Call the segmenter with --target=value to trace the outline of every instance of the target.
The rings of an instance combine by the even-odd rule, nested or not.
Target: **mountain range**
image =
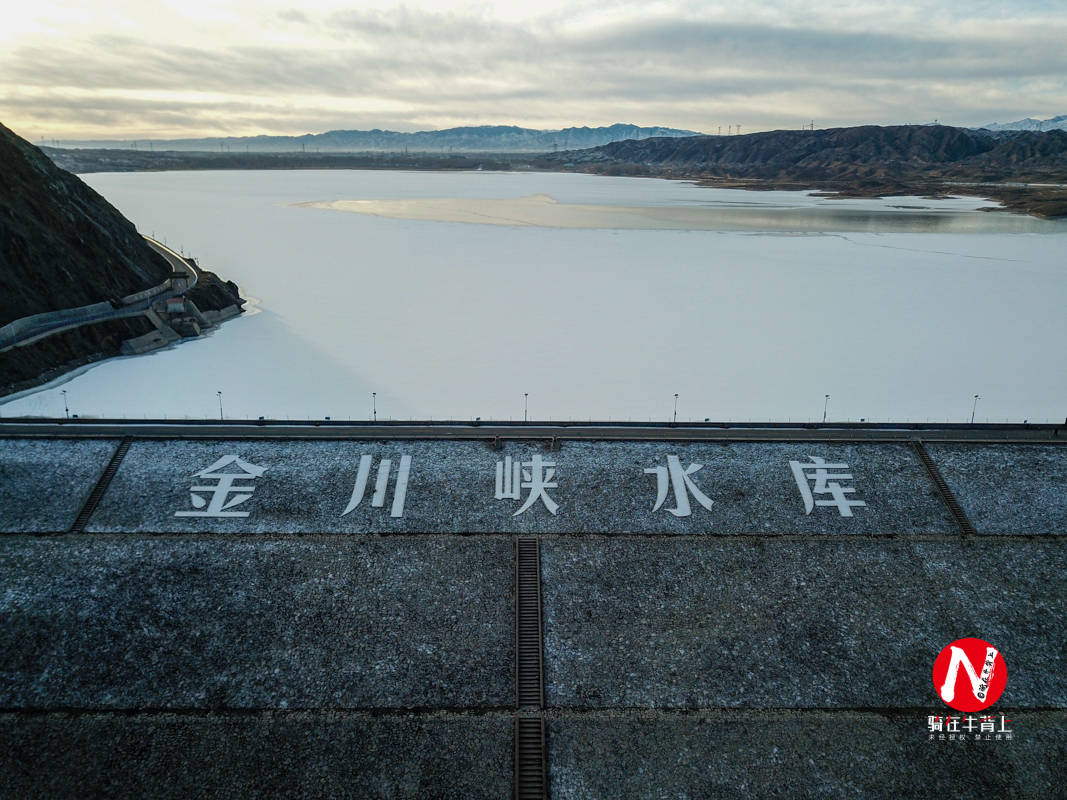
[[[986,130],[997,131],[1036,131],[1067,130],[1067,115],[1060,115],[1044,120],[1040,120],[1030,117],[1013,122],[1005,123],[991,123],[983,126]]]
[[[500,152],[517,153],[590,148],[620,140],[693,136],[696,132],[663,127],[642,127],[626,123],[600,127],[571,127],[558,130],[543,130],[509,126],[472,126],[410,133],[382,130],[340,130],[296,136],[261,136],[160,140],[64,140],[53,144],[68,148],[123,149],[144,149],[174,151],[247,152],[419,152],[432,153],[455,152]]]
[[[222,169],[321,169],[544,170],[687,179],[740,188],[816,189],[858,196],[897,194],[940,194],[963,191],[997,198],[1009,208],[1048,217],[1067,217],[1067,130],[1045,131],[968,129],[936,125],[866,126],[812,130],[781,130],[731,136],[677,135],[615,141],[594,147],[536,153],[314,152],[185,151],[44,148],[58,165],[75,172]]]
[[[985,131],[941,126],[914,125],[908,126],[864,126],[807,131],[783,130],[736,136],[698,136],[679,139],[655,139],[617,142],[590,149],[544,155],[535,163],[597,168],[624,165],[714,177],[796,181],[814,184],[846,178],[890,182],[928,176],[988,180],[1033,180],[1048,176],[1062,181],[1067,174],[1067,131],[1021,132],[1006,137]]]
[[[813,188],[859,196],[894,194],[937,194],[971,185],[986,196],[995,197],[1011,208],[1049,217],[1067,216],[1067,134],[1064,130],[996,132],[932,125],[864,126],[807,131],[783,130],[736,136],[710,136],[618,142],[590,149],[544,155],[531,161],[536,168],[573,170],[614,175],[641,175],[702,180],[714,185],[744,188]]]

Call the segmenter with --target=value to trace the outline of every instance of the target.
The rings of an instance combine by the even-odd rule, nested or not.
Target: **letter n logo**
[[[935,661],[933,669],[933,682],[938,695],[951,708],[965,712],[975,712],[983,710],[994,704],[1000,697],[1006,685],[1006,664],[999,651],[986,641],[975,638],[965,638],[954,641],[943,649]]]

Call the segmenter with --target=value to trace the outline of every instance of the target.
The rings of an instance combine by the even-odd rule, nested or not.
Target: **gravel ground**
[[[552,713],[548,728],[550,795],[554,800],[585,800],[589,798],[817,798],[912,798],[981,797],[1042,798],[1062,797],[1067,778],[1064,741],[1067,736],[1067,713],[1010,713],[1013,741],[929,741],[926,716],[945,712],[927,709],[908,714],[771,712],[757,715],[731,712],[680,714],[642,712]]]
[[[376,716],[348,713],[231,716],[67,714],[58,713],[29,717],[0,713],[0,765],[5,797],[89,798],[243,798],[266,797],[307,798],[440,798],[500,800],[510,797],[512,779],[512,716],[505,714],[465,715],[447,713]]]
[[[9,537],[0,550],[0,708],[168,709],[425,708],[506,707],[513,703],[513,547],[507,538],[463,537],[257,541],[210,539],[65,537],[61,539]]]
[[[620,707],[875,708],[923,707],[936,700],[931,681],[932,663],[941,649],[959,637],[978,636],[1001,648],[1010,675],[1003,702],[1016,707],[1067,706],[1067,591],[1067,541],[895,541],[860,539],[806,541],[616,539],[589,537],[542,540],[546,699],[549,706],[600,708]]]
[[[925,445],[950,488],[979,533],[1000,534],[1067,534],[1067,445],[1013,444],[965,445],[945,443]]]
[[[61,532],[69,530],[118,445],[116,441],[0,439],[0,532]]]
[[[547,451],[544,442],[507,442],[500,451],[480,442],[432,441],[352,442],[337,441],[287,442],[203,441],[134,442],[87,530],[100,532],[349,533],[512,532],[710,534],[809,532],[842,534],[955,532],[955,526],[912,451],[903,444],[565,442],[559,451]],[[215,483],[193,476],[229,455],[267,470],[254,480],[250,498],[230,510],[248,512],[248,517],[214,518],[175,516],[179,512],[195,511],[190,487]],[[789,461],[809,462],[811,455],[849,466],[851,497],[865,502],[845,518],[836,507],[815,506],[808,515]],[[541,500],[516,517],[530,490],[522,489],[522,499],[495,499],[496,462],[528,463],[538,455],[555,470],[547,496],[559,506],[554,516]],[[702,465],[687,477],[713,504],[708,511],[689,489],[690,516],[673,516],[679,496],[670,488],[660,510],[654,511],[659,478],[645,469],[668,468],[668,456],[676,456],[681,469]],[[391,517],[400,460],[405,454],[412,459],[402,517]],[[342,515],[352,495],[361,458],[373,457],[363,501],[347,515]],[[376,508],[370,504],[381,458],[392,462],[384,506]]]

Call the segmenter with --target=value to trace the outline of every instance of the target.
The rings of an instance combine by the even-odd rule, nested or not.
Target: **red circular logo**
[[[953,709],[964,712],[975,712],[983,710],[994,704],[1004,691],[1007,675],[1005,662],[999,651],[988,642],[975,638],[963,638],[953,642],[943,649],[935,661],[933,668],[933,683],[938,696]]]

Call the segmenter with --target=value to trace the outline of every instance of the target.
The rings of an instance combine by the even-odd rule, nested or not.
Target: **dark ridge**
[[[132,224],[112,206],[77,177],[57,167],[44,153],[0,124],[0,326],[25,316],[106,301],[137,292],[162,283],[172,273],[168,263],[147,246]]]
[[[595,148],[542,155],[531,163],[537,168],[573,170],[600,174],[695,179],[721,186],[758,189],[820,189],[856,196],[963,193],[998,199],[1009,208],[1052,218],[1067,215],[1067,131],[1015,131],[1003,133],[936,125],[928,126],[867,126],[810,131],[786,130],[735,136],[708,136],[616,142]]]
[[[174,266],[152,249],[126,218],[78,178],[58,167],[40,150],[0,125],[0,326],[25,317],[95,304],[120,309],[122,298],[166,283],[180,263]],[[149,346],[163,346],[179,338],[196,335],[202,330],[238,313],[242,302],[236,285],[210,272],[199,271],[197,285],[185,294],[200,318],[188,317],[186,309],[170,314],[160,302],[153,308],[154,317],[136,316],[81,326],[34,341],[31,336],[5,338],[5,344],[28,341],[0,352],[0,396],[47,382],[77,367],[125,352],[145,352]],[[142,340],[123,350],[123,344],[155,331],[163,331],[156,339]],[[137,307],[134,313],[148,311],[147,304]],[[217,312],[209,320],[202,312]]]
[[[865,126],[812,131],[776,131],[738,136],[710,136],[618,142],[590,149],[543,156],[543,162],[579,165],[616,164],[624,163],[699,171],[722,177],[753,178],[825,179],[837,176],[902,177],[923,174],[938,175],[969,174],[976,169],[1006,169],[1056,173],[1067,177],[1067,131],[1053,131],[1042,133],[1024,132],[1011,136],[995,136],[990,133],[942,126]]]

